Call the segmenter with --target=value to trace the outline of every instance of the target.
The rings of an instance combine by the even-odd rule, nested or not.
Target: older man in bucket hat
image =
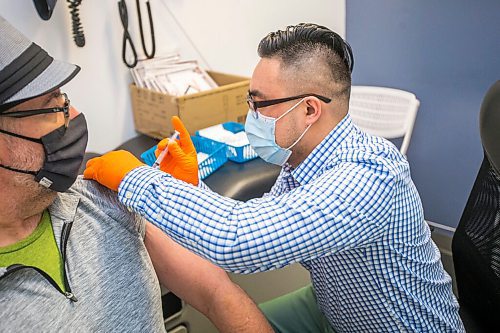
[[[152,264],[158,265],[158,275],[163,284],[209,317],[221,331],[262,332],[270,331],[270,327],[251,300],[219,269],[179,246],[141,218],[131,213],[121,205],[112,193],[93,182],[85,181],[77,177],[87,144],[87,128],[84,116],[72,107],[68,98],[59,88],[73,78],[80,71],[78,66],[54,60],[39,46],[32,43],[0,16],[0,305],[0,331],[16,332],[41,331],[65,332],[82,331],[102,332],[115,331],[159,332],[165,330],[162,314],[159,283]],[[152,261],[145,250],[151,247]]]

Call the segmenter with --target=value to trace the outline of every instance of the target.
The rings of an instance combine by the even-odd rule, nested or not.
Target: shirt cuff
[[[124,178],[120,184],[118,190],[118,198],[123,204],[140,214],[142,211],[141,199],[145,191],[147,191],[149,184],[158,182],[161,177],[165,182],[165,178],[170,178],[171,176],[166,173],[148,166],[141,166],[130,171]]]
[[[204,190],[208,190],[211,191],[211,190],[204,182],[200,180],[198,185],[197,187]]]

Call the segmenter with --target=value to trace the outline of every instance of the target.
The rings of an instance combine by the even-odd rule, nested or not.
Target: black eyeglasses
[[[69,124],[70,118],[70,112],[69,114],[70,106],[70,101],[67,96],[66,93],[62,93],[65,100],[63,107],[54,107],[50,108],[38,109],[18,111],[6,113],[0,113],[0,116],[4,117],[23,118],[38,115],[62,112],[64,113],[65,121],[65,127],[67,128]]]
[[[250,92],[247,96],[247,103],[249,107],[253,112],[256,117],[258,113],[258,108],[262,108],[282,103],[294,100],[312,96],[317,98],[326,103],[330,103],[331,99],[323,96],[311,93],[305,94],[289,97],[269,100],[261,101],[254,101]]]

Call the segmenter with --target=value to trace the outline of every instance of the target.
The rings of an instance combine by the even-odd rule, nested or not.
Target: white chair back
[[[400,150],[402,154],[406,154],[410,141],[416,116],[420,103],[414,94],[406,91],[391,88],[371,86],[352,86],[350,100],[349,113],[355,125],[369,134],[391,139],[403,137],[403,141]]]

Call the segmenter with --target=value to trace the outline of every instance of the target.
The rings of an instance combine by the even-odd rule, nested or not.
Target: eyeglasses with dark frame
[[[36,109],[19,111],[4,113],[0,113],[0,117],[4,117],[23,118],[38,115],[54,113],[63,112],[65,120],[65,127],[67,128],[69,124],[70,120],[70,112],[69,114],[70,106],[70,101],[66,94],[67,93],[62,93],[65,100],[63,107],[56,107],[40,109]]]
[[[247,96],[247,103],[255,118],[258,118],[258,108],[262,108],[282,103],[290,101],[307,97],[315,97],[319,99],[325,103],[330,103],[331,99],[323,96],[311,93],[307,94],[303,94],[295,96],[283,98],[269,100],[259,101],[254,101],[250,92]]]

